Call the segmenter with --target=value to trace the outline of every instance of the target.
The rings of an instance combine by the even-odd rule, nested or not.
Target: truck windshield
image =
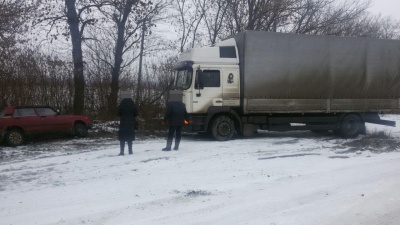
[[[192,79],[192,74],[193,74],[192,70],[179,70],[175,72],[175,88],[184,90],[188,89],[191,85]]]

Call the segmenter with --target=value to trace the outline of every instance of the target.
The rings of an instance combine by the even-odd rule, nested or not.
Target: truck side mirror
[[[196,83],[195,87],[198,89],[202,89],[204,88],[203,77],[203,71],[199,69],[197,69],[196,72]]]
[[[200,89],[203,89],[204,88],[203,79],[203,72],[202,70],[198,68],[196,71],[196,77],[195,84],[195,88],[199,90],[199,92],[195,95],[198,97],[200,97],[201,96]]]

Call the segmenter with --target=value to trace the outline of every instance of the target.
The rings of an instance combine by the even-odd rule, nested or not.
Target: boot
[[[178,150],[179,148],[180,140],[175,140],[175,145],[174,150]]]
[[[124,155],[124,151],[125,143],[121,141],[120,142],[120,152],[118,156],[123,156]]]
[[[129,141],[128,144],[128,150],[130,155],[133,154],[132,147],[132,141]]]
[[[163,151],[170,151],[171,150],[172,140],[167,140],[167,146],[166,147],[161,150]]]

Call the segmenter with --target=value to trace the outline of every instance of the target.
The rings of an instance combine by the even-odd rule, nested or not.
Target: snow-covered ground
[[[119,149],[118,141],[112,138],[64,139],[33,143],[16,148],[0,147],[0,224],[8,225],[59,224],[108,224],[112,225],[195,224],[258,224],[262,225],[303,224],[309,225],[400,224],[400,127],[394,128],[376,125],[367,125],[367,135],[354,140],[339,139],[330,134],[317,134],[310,132],[261,132],[255,137],[224,142],[215,142],[198,135],[183,136],[180,151],[162,152],[165,142],[164,138],[134,141],[134,155],[117,156]],[[400,121],[400,115],[385,115],[385,119]]]

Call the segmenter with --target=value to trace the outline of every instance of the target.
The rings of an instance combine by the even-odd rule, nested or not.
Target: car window
[[[40,117],[41,116],[53,116],[57,115],[57,111],[56,113],[53,109],[49,108],[36,108],[36,110]]]
[[[4,115],[5,110],[4,110],[0,112],[0,117],[3,117]]]
[[[13,116],[14,117],[23,117],[36,116],[36,114],[33,108],[22,108],[18,109],[15,109]]]

